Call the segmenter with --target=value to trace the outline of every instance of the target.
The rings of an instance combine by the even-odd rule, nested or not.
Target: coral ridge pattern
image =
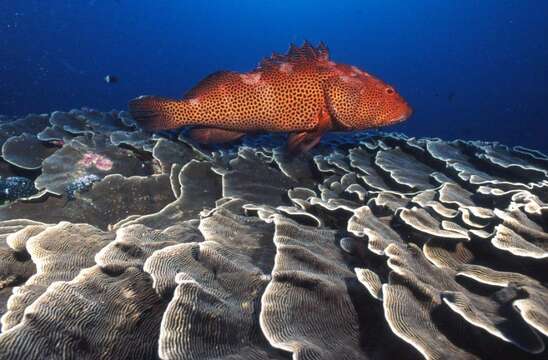
[[[329,134],[309,153],[288,154],[284,146],[284,134],[258,135],[245,138],[235,145],[198,146],[183,133],[151,134],[141,131],[127,112],[101,112],[85,109],[8,119],[0,125],[0,317],[0,359],[529,359],[547,358],[548,329],[548,157],[538,151],[491,142],[411,138],[395,133],[359,133]]]

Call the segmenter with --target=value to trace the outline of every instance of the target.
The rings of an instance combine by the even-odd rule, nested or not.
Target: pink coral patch
[[[102,155],[91,152],[86,152],[83,156],[79,163],[81,165],[85,167],[90,167],[95,166],[99,170],[104,171],[108,171],[112,169],[113,165],[111,160]]]
[[[85,153],[82,158],[79,162],[79,164],[83,165],[85,167],[89,167],[93,165],[94,160],[95,156],[94,156],[95,154],[88,152],[89,153]]]
[[[96,168],[102,171],[108,171],[112,169],[113,164],[111,160],[103,157],[99,157],[95,163]]]

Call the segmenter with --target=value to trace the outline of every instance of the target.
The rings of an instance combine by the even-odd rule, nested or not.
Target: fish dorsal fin
[[[317,58],[317,53],[315,48],[307,41],[306,40],[301,48],[301,52],[304,56],[306,58],[312,60],[316,60]]]
[[[294,44],[291,44],[287,53],[288,54],[280,54],[274,53],[268,58],[262,60],[259,66],[262,69],[269,69],[283,63],[300,64],[327,62],[329,61],[329,51],[325,44],[322,41],[316,48],[307,41],[306,40],[300,48]]]
[[[321,61],[325,61],[325,62],[329,61],[329,50],[327,46],[322,42],[321,41],[319,45],[316,49],[317,55],[320,60]]]

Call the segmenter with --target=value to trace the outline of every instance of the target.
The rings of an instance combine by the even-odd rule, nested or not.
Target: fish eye
[[[395,93],[394,89],[390,87],[387,87],[385,90],[386,93],[390,95]]]

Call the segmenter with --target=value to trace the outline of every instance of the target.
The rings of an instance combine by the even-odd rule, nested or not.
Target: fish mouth
[[[392,120],[392,122],[393,124],[402,122],[409,118],[413,113],[413,109],[410,107],[408,107],[405,112],[404,114],[403,114],[399,117]]]

